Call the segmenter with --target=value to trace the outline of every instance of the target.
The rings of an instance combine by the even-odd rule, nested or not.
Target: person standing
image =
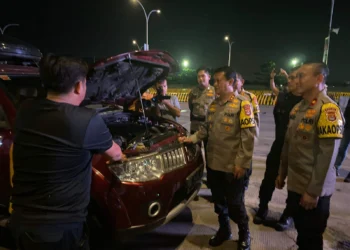
[[[86,63],[77,59],[49,54],[43,57],[39,63],[41,79],[48,93],[46,99],[30,100],[24,101],[17,113],[14,131],[13,158],[13,187],[11,200],[13,210],[9,225],[19,250],[46,250],[57,249],[68,250],[89,249],[88,237],[86,233],[85,223],[90,196],[91,173],[92,169],[91,163],[93,154],[104,154],[109,160],[118,161],[126,159],[119,146],[113,142],[110,132],[103,120],[94,110],[79,106],[84,99],[86,91],[86,78],[88,71]]]
[[[336,173],[338,177],[339,175],[339,170],[345,158],[348,148],[350,141],[350,98],[349,100],[346,107],[346,108],[344,112],[345,123],[343,137],[340,144],[338,151],[337,157],[334,165],[336,169]]]
[[[280,164],[280,159],[285,135],[289,120],[289,114],[293,107],[302,100],[302,98],[296,89],[298,67],[291,70],[289,76],[282,68],[281,71],[288,79],[288,91],[286,92],[279,91],[276,87],[274,81],[276,74],[275,70],[272,71],[270,77],[270,85],[272,90],[277,97],[277,100],[273,112],[275,124],[275,140],[272,145],[266,160],[266,168],[263,180],[262,181],[259,192],[259,208],[253,220],[254,224],[262,224],[265,220],[268,213],[268,204],[271,200],[275,187],[275,181],[278,175],[278,171]],[[292,220],[287,208],[286,208],[275,226],[275,230],[282,231],[290,227]]]
[[[201,124],[202,126],[205,121],[205,119],[208,109],[208,108],[211,103],[215,98],[215,91],[214,87],[209,84],[211,76],[210,77],[209,69],[205,67],[202,67],[197,70],[197,77],[198,85],[191,90],[189,94],[188,104],[190,112],[190,122],[191,120],[190,131],[192,135],[196,130],[197,132]]]
[[[216,214],[217,212],[220,227],[215,236],[210,239],[209,244],[212,246],[218,246],[232,237],[229,218],[231,218],[238,225],[239,231],[239,237],[238,244],[240,250],[245,250],[250,249],[251,240],[248,223],[248,218],[244,202],[244,196],[245,190],[244,185],[246,172],[250,167],[254,148],[255,128],[256,127],[252,105],[246,98],[234,91],[237,78],[236,72],[228,67],[217,68],[214,74],[215,88],[215,92],[219,96],[210,104],[205,124],[199,127],[199,131],[188,137],[180,137],[179,141],[185,143],[195,143],[201,140],[208,139],[207,150],[207,154],[208,164],[207,165],[209,188],[210,186]]]
[[[158,101],[156,111],[157,115],[170,120],[177,121],[177,118],[181,116],[181,109],[178,98],[178,97],[174,95],[169,97],[171,98],[169,99],[163,99]],[[156,86],[157,93],[159,92],[161,96],[166,96],[167,94],[168,87],[166,78],[162,78],[157,81],[155,88]]]
[[[327,65],[323,63],[306,63],[299,68],[298,73],[297,91],[302,95],[303,100],[294,107],[290,114],[290,120],[285,138],[281,159],[281,163],[278,176],[276,180],[276,187],[282,189],[284,185],[286,177],[288,176],[288,182],[287,186],[288,192],[287,205],[290,209],[295,225],[298,234],[297,239],[297,244],[300,250],[305,250],[309,249],[318,250],[323,250],[323,234],[327,226],[330,210],[330,200],[335,188],[336,178],[336,172],[334,166],[338,147],[342,136],[344,121],[341,111],[337,104],[324,92],[325,85],[329,72]]]
[[[236,87],[239,94],[245,97],[252,103],[253,107],[254,117],[256,124],[256,128],[257,138],[259,135],[259,125],[260,117],[260,109],[257,98],[253,93],[247,91],[243,88],[245,80],[241,74],[239,73],[237,73],[237,82]],[[245,188],[247,191],[249,184],[249,180],[252,173],[252,164],[251,164],[250,168],[247,172],[245,179]]]

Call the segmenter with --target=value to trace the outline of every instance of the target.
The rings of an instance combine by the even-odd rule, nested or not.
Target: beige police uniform
[[[200,125],[204,123],[206,118],[207,111],[209,106],[215,98],[215,90],[213,86],[209,85],[206,89],[200,86],[196,86],[196,87],[192,89],[189,95],[188,103],[191,114],[191,119],[190,131],[196,131],[199,129]]]
[[[217,99],[213,101],[209,107],[206,121],[195,134],[189,136],[194,143],[207,138],[208,139],[207,150],[207,164],[209,168],[218,171],[232,173],[235,166],[239,166],[246,169],[250,168],[253,152],[256,123],[254,117],[252,104],[244,97],[240,95],[236,92],[227,102],[222,105],[219,104]]]
[[[322,91],[316,100],[311,104],[303,100],[294,107],[290,114],[290,119],[281,158],[280,174],[284,177],[288,175],[288,190],[302,195],[305,192],[315,196],[328,196],[333,194],[336,180],[336,173],[333,166],[337,155],[337,152],[342,134],[344,122],[343,116],[339,108],[335,102]]]
[[[242,88],[242,90],[240,94],[241,95],[247,98],[247,100],[251,102],[252,104],[254,114],[254,118],[256,123],[256,129],[257,135],[258,135],[260,124],[260,109],[257,98],[253,93],[249,92]]]

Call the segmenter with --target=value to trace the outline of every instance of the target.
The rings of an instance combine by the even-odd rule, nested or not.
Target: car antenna
[[[149,135],[149,129],[147,124],[145,112],[144,107],[142,100],[142,95],[141,95],[139,83],[138,78],[137,78],[135,73],[131,62],[131,58],[130,54],[131,53],[127,54],[127,58],[129,63],[132,74],[135,76],[134,79],[136,81],[138,94],[139,96],[139,102],[140,100],[142,110],[144,123],[146,130],[145,137],[148,137]]]

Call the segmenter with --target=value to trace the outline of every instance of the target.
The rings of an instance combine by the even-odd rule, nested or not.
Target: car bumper
[[[133,237],[135,235],[147,232],[152,230],[160,226],[168,223],[184,210],[191,201],[197,196],[202,184],[203,183],[199,182],[195,186],[194,190],[190,193],[188,198],[185,199],[176,206],[172,208],[166,216],[155,221],[154,222],[143,225],[139,225],[133,226],[127,229],[119,230],[116,231],[116,238],[119,240],[123,239],[123,241]]]

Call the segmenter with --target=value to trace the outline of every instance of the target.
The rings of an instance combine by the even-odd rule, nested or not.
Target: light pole
[[[141,50],[136,40],[133,40],[133,44],[136,45],[139,51]]]
[[[296,58],[295,58],[291,60],[291,65],[294,67],[296,67],[299,62],[300,61]]]
[[[2,28],[0,28],[0,31],[2,35],[3,35],[6,29],[11,26],[19,26],[19,24],[8,24],[6,25]]]
[[[234,42],[233,41],[231,42],[228,35],[227,37],[226,35],[225,39],[228,43],[229,47],[229,51],[228,62],[228,66],[230,66],[231,54],[231,49],[232,45]]]
[[[148,25],[149,19],[152,13],[156,12],[156,13],[160,14],[162,12],[158,9],[159,10],[154,10],[150,11],[148,15],[147,15],[146,11],[144,7],[139,0],[134,0],[132,1],[136,1],[142,8],[144,12],[146,20],[146,43],[144,47],[144,50],[147,51],[149,50],[148,37]]]
[[[330,37],[332,30],[332,19],[333,15],[334,5],[335,0],[332,0],[331,10],[330,19],[328,34],[328,35],[325,39],[325,44],[323,58],[323,63],[328,64],[328,59],[330,43]],[[338,29],[337,33],[339,31]]]

